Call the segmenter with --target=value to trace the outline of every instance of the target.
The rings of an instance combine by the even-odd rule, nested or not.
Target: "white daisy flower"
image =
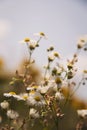
[[[42,94],[46,94],[49,88],[49,86],[38,86],[40,87],[36,90],[38,91]]]
[[[81,110],[77,110],[77,112],[78,116],[79,116],[83,118],[87,118],[87,109],[83,109]]]
[[[2,94],[6,97],[14,97],[15,94],[16,96],[16,93],[14,92],[10,92],[8,93],[7,93]]]
[[[35,85],[31,87],[30,86],[26,88],[26,91],[29,92],[34,91],[38,91],[36,90],[40,87],[39,86],[35,86]]]
[[[30,117],[36,119],[34,118],[39,118],[40,117],[39,113],[36,109],[32,108],[31,107],[29,114]]]
[[[45,105],[46,104],[44,99],[42,95],[38,92],[33,92],[32,94],[32,91],[29,95],[29,96],[27,100],[27,104],[31,106],[41,107]]]
[[[22,93],[19,95],[14,95],[14,99],[15,97],[18,101],[21,100],[26,101],[28,98],[28,93]]]
[[[27,37],[22,40],[18,42],[20,43],[29,43],[31,39]]]
[[[5,100],[4,101],[0,103],[1,108],[6,109],[9,107],[9,103]]]
[[[55,57],[53,53],[52,53],[48,55],[48,61],[50,62],[54,61]]]
[[[29,86],[29,87],[26,88],[27,93],[28,92],[33,91],[33,88]]]
[[[7,117],[11,119],[16,119],[20,116],[19,115],[16,111],[12,110],[8,110],[7,113]]]
[[[39,37],[47,39],[48,37],[44,34],[46,33],[40,32],[38,33],[33,34],[36,36],[40,36]]]
[[[77,46],[79,49],[83,48],[86,44],[87,46],[87,35],[86,35],[82,37],[78,40]]]
[[[36,40],[34,40],[29,38],[25,38],[22,40],[18,42],[21,43],[29,43],[27,44],[32,46],[35,47],[38,45]]]

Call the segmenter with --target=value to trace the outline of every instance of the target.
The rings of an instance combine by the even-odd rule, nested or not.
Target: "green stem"
[[[42,38],[41,36],[37,41],[37,45],[39,43]]]

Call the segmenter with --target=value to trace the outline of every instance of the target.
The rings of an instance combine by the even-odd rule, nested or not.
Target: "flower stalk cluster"
[[[39,32],[41,33],[35,34],[38,36],[38,40],[36,41],[29,38],[25,38],[22,42],[26,44],[28,49],[29,54],[29,58],[24,65],[24,69],[23,73],[20,74],[18,70],[16,72],[15,77],[13,77],[11,82],[9,84],[14,87],[14,90],[10,92],[5,92],[3,95],[5,99],[5,100],[0,103],[0,106],[3,112],[3,109],[6,113],[7,119],[11,121],[11,122],[12,123],[8,124],[9,130],[27,130],[28,127],[32,127],[34,126],[36,121],[40,122],[44,128],[45,128],[50,126],[50,122],[52,122],[53,126],[56,130],[59,130],[59,122],[64,118],[65,114],[63,110],[65,106],[70,100],[76,91],[80,86],[82,83],[86,81],[87,77],[83,76],[81,81],[80,81],[78,85],[73,81],[74,78],[77,72],[77,68],[75,68],[75,65],[78,61],[78,53],[74,54],[72,59],[67,61],[66,67],[60,64],[60,60],[61,58],[60,54],[56,51],[55,50],[53,46],[50,46],[47,50],[48,55],[47,58],[47,65],[44,66],[44,73],[40,74],[39,70],[35,67],[35,59],[33,59],[32,55],[36,49],[40,44],[41,39],[43,38],[47,39],[47,37],[43,32]],[[17,112],[17,106],[15,109],[15,101],[17,104],[22,103],[23,103],[22,110],[24,106],[25,106],[27,115],[25,116],[20,115],[20,111],[18,110]],[[80,49],[86,48],[85,40],[80,39],[82,40],[77,44],[77,50],[82,50]],[[82,111],[78,110],[78,114],[83,117],[87,112],[85,110],[81,112]],[[64,85],[65,86],[69,89],[68,90],[67,94],[64,93],[65,89]],[[84,70],[84,75],[86,75],[87,74],[87,70]],[[2,123],[3,119],[0,115],[0,123],[1,121]],[[4,126],[3,130],[7,130],[7,126]],[[71,91],[72,85],[74,89]]]

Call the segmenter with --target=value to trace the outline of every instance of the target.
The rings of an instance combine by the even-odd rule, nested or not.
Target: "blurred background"
[[[37,65],[42,66],[47,62],[46,52],[46,48],[50,46],[51,45],[53,45],[60,54],[62,58],[63,62],[68,59],[72,57],[76,50],[76,46],[78,39],[82,36],[87,34],[87,0],[35,0],[14,0],[16,1],[10,0],[0,0],[0,97],[1,95],[0,101],[2,98],[2,94],[6,88],[6,86],[8,90],[8,84],[11,78],[15,73],[16,69],[20,68],[21,64],[24,59],[24,58],[28,56],[28,52],[25,50],[27,49],[25,44],[21,44],[19,41],[23,40],[26,37],[34,38],[33,33],[43,32],[47,35],[48,39],[49,40],[42,40],[40,46],[37,50],[33,55],[33,56],[36,60]],[[87,88],[85,84],[84,86],[80,87],[77,93],[76,93],[79,100],[75,99],[76,104],[78,103],[76,102],[81,102],[83,107],[87,102]],[[79,70],[79,75],[80,75],[83,69],[87,69],[87,52],[84,54],[83,50],[79,56],[79,61],[77,65],[77,66]],[[45,58],[42,60],[40,59]]]

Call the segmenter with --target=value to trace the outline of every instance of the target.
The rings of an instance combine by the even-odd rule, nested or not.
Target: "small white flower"
[[[37,41],[29,38],[26,38],[18,42],[23,43],[28,43],[30,46],[30,44],[35,47],[37,46]]]
[[[29,95],[28,99],[27,100],[27,104],[31,106],[40,107],[44,106],[46,104],[44,99],[42,95],[38,92],[33,92],[32,94],[32,91]]]
[[[59,56],[58,52],[53,52],[53,55],[56,57],[60,58],[60,54]]]
[[[55,94],[55,98],[58,100],[63,100],[64,98],[63,94],[59,92],[56,92]]]
[[[32,108],[31,107],[29,114],[30,117],[36,119],[34,118],[39,118],[40,117],[39,113],[36,109]]]
[[[50,62],[54,61],[55,57],[53,53],[52,53],[48,55],[48,61]]]
[[[14,95],[14,99],[15,97],[19,102],[21,100],[26,101],[28,98],[28,93],[22,93],[19,95]]]
[[[30,38],[27,37],[22,40],[18,42],[20,43],[29,43],[30,42]]]
[[[83,117],[81,118],[86,118],[87,116],[87,109],[83,109],[81,110],[77,110],[78,116]]]
[[[33,34],[36,36],[40,36],[39,37],[47,39],[47,35],[46,37],[45,33],[41,32]]]
[[[7,93],[2,94],[6,97],[14,97],[15,94],[16,96],[16,93],[14,92],[10,92],[8,93]]]
[[[1,108],[6,109],[9,107],[9,103],[5,100],[4,101],[0,103]]]
[[[16,111],[12,110],[8,110],[7,113],[8,118],[12,119],[16,119],[20,116],[19,115]]]
[[[42,94],[48,93],[47,92],[49,88],[49,86],[38,86],[40,87],[36,90],[38,91]]]
[[[29,92],[33,91],[33,87],[30,87],[30,86],[26,88],[26,91]]]
[[[57,83],[56,85],[55,80],[50,80],[48,84],[49,87],[48,91],[51,91],[54,92],[52,91],[57,92]]]
[[[83,48],[86,44],[87,46],[87,35],[86,35],[82,37],[81,37],[78,42],[77,45],[77,46],[79,49]]]

